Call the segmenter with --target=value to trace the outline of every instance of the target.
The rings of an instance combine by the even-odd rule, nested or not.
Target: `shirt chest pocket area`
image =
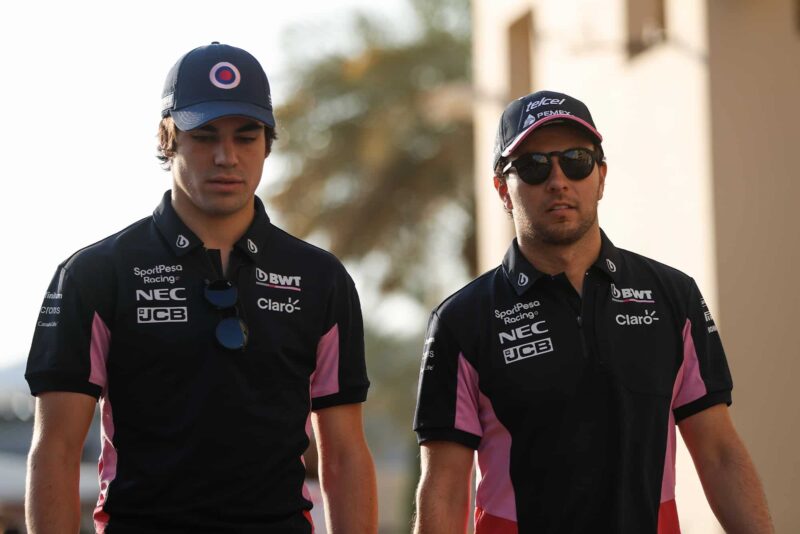
[[[561,336],[549,329],[541,333],[535,333],[529,328],[523,327],[516,332],[518,339],[509,339],[509,333],[498,334],[499,343],[495,349],[494,362],[495,375],[500,379],[499,384],[501,389],[522,394],[553,391],[567,391],[572,390],[580,374],[584,359],[582,355],[580,341],[573,336]],[[522,336],[520,332],[530,335]]]
[[[607,362],[625,387],[634,393],[667,397],[671,397],[680,356],[681,345],[680,340],[674,333],[668,319],[661,317],[655,311],[639,310],[624,310],[628,313],[613,313],[605,327],[605,340],[601,339],[601,350],[606,356]]]
[[[284,314],[262,312],[262,314],[254,313],[248,316],[249,339],[246,351],[249,357],[255,361],[260,361],[262,365],[269,367],[270,371],[287,379],[307,381],[314,369],[319,336],[314,333],[312,329],[296,317]]]

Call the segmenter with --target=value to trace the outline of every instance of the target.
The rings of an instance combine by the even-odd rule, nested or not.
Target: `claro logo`
[[[646,325],[651,325],[660,319],[656,315],[656,311],[645,310],[644,315],[640,315],[618,314],[616,317],[617,324],[625,326]]]
[[[291,314],[302,309],[299,306],[300,302],[299,299],[293,299],[289,298],[284,302],[267,298],[258,298],[257,303],[259,309]]]

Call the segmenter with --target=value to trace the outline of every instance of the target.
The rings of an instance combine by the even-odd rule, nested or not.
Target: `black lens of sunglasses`
[[[217,308],[222,309],[230,308],[234,306],[238,299],[238,291],[231,281],[227,280],[217,280],[207,284],[204,291],[204,295],[207,301]]]
[[[552,156],[558,156],[558,164],[566,177],[572,180],[581,180],[590,175],[598,158],[593,151],[585,148],[574,148],[563,151],[555,151],[547,153],[526,153],[507,165],[505,173],[513,167],[524,182],[531,185],[538,185],[544,183],[550,175],[552,168]]]
[[[236,350],[245,348],[248,340],[248,329],[246,324],[238,317],[228,317],[220,321],[216,328],[215,333],[217,341],[225,348],[231,350]]]
[[[226,349],[235,350],[244,349],[247,345],[249,334],[247,325],[238,315],[238,310],[236,306],[238,299],[238,290],[230,280],[217,280],[212,282],[207,282],[204,292],[205,299],[218,310],[224,312],[232,312],[234,316],[225,317],[220,321],[215,330],[215,336],[218,343]]]

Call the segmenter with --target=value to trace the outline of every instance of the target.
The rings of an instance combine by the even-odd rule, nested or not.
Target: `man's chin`
[[[535,228],[535,235],[538,240],[549,245],[558,246],[569,246],[581,240],[593,226],[590,224],[588,225],[566,227],[553,227]]]

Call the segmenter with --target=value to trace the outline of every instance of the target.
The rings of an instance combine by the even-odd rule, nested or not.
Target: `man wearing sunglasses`
[[[182,57],[169,72],[162,96],[162,118],[159,128],[159,159],[172,172],[173,184],[154,213],[112,236],[75,253],[59,267],[46,294],[25,373],[37,401],[34,434],[30,455],[26,507],[30,533],[79,531],[78,476],[82,445],[99,398],[102,429],[102,454],[99,464],[100,494],[94,514],[95,531],[120,534],[208,532],[313,533],[303,459],[312,425],[318,445],[321,482],[331,531],[373,534],[378,528],[374,466],[363,435],[361,409],[367,390],[360,305],[353,282],[337,258],[274,227],[255,192],[276,133],[268,80],[256,58],[240,48],[215,43],[194,49]]]
[[[652,260],[616,247],[599,227],[597,212],[607,174],[600,135],[586,106],[572,96],[543,90],[512,102],[502,114],[494,151],[494,185],[515,226],[516,236],[501,264],[445,300],[431,315],[425,342],[415,425],[421,447],[422,477],[418,488],[416,534],[465,533],[473,458],[477,452],[476,534],[547,533],[680,533],[675,495],[675,453],[677,425],[692,455],[711,507],[727,532],[772,533],[765,496],[752,463],[728,416],[732,383],[717,329],[695,282],[685,274]]]

